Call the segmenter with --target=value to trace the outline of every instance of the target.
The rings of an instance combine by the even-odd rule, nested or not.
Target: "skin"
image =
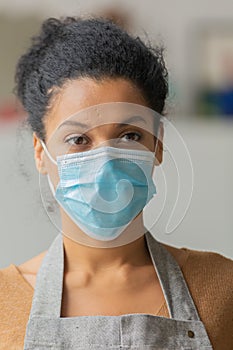
[[[83,245],[63,235],[65,264],[61,317],[70,317],[82,315],[117,315],[127,313],[147,313],[156,314],[165,300],[159,281],[148,252],[143,236],[128,244],[108,249]],[[107,79],[101,82],[96,82],[88,78],[84,78],[69,82],[58,91],[44,120],[47,140],[52,136],[57,127],[71,115],[85,108],[98,104],[108,102],[128,102],[148,106],[141,93],[131,82],[123,79]],[[127,126],[119,131],[114,123],[94,127],[88,134],[91,144],[81,151],[100,146],[103,142],[107,142],[111,139],[120,137],[128,131]],[[53,185],[56,186],[58,179],[57,168],[46,155],[39,139],[34,132],[33,137],[35,163],[38,170],[41,174],[49,174]],[[25,279],[34,287],[36,275],[46,251],[17,267]],[[82,235],[82,231],[65,213],[60,207],[63,232],[71,232]],[[186,250],[164,245],[173,255],[181,267],[186,258]],[[140,142],[151,151],[155,152],[155,138],[151,133],[145,132]],[[145,232],[143,224],[142,211],[127,228],[131,230],[139,232]],[[155,155],[156,160],[155,166],[162,162],[163,150],[162,140],[163,136],[163,128],[161,124],[160,139]]]

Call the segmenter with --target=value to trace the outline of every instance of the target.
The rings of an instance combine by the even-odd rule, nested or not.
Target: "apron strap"
[[[63,286],[64,258],[63,237],[61,232],[55,238],[48,250],[42,261],[42,263],[37,274],[35,287],[31,310],[30,317],[31,318],[34,316],[60,318],[61,310],[61,306]]]
[[[145,236],[146,236],[147,245],[150,252],[151,257],[153,264],[158,276],[165,298],[169,312],[171,318],[182,320],[200,320],[199,316],[185,280],[182,272],[178,264],[174,258],[166,248],[158,241],[153,237],[149,231],[147,231]]]

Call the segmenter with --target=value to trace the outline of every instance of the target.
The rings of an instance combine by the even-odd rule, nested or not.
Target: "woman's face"
[[[69,82],[57,92],[51,103],[50,109],[44,119],[46,138],[46,142],[51,139],[56,132],[57,128],[69,117],[77,114],[78,121],[78,112],[86,108],[99,104],[113,102],[124,102],[142,105],[142,106],[149,107],[139,90],[130,82],[122,78],[114,79],[106,79],[100,82],[96,82],[90,78],[80,78]],[[138,142],[147,149],[153,152],[155,149],[155,138],[153,134],[153,121],[146,120],[149,124],[151,121],[151,133],[144,129],[133,125],[118,127],[119,121],[104,124],[90,128],[80,136],[76,136],[76,146],[77,151],[85,151],[107,144],[111,139],[133,140]],[[34,132],[33,137],[35,153],[35,159],[37,168],[40,173],[45,174],[49,173],[55,186],[58,182],[58,174],[54,174],[55,166],[51,161],[44,153],[42,146],[38,138]],[[155,164],[160,164],[162,161],[162,144],[163,130],[161,126],[160,131],[160,135],[155,156],[156,160]],[[63,128],[63,139],[65,139],[66,128]],[[68,128],[67,130],[67,138],[68,136]]]

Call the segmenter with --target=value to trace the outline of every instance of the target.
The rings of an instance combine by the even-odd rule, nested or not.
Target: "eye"
[[[122,137],[123,139],[124,137],[126,141],[139,141],[141,138],[141,134],[136,132],[129,132],[125,134]]]
[[[81,135],[74,135],[76,136],[72,136],[66,139],[65,142],[70,144],[73,145],[86,145],[88,143],[88,139],[85,136]]]

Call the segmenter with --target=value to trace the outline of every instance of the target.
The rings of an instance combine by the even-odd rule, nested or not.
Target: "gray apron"
[[[147,231],[145,235],[145,240],[156,272],[162,288],[171,318],[139,313],[118,315],[97,315],[70,317],[60,317],[63,287],[64,257],[63,235],[59,233],[49,248],[43,260],[37,275],[35,288],[30,315],[27,326],[24,342],[24,350],[43,350],[47,349],[56,350],[72,349],[85,350],[140,349],[138,350],[167,349],[213,349],[204,326],[201,321],[179,266],[168,250]]]

